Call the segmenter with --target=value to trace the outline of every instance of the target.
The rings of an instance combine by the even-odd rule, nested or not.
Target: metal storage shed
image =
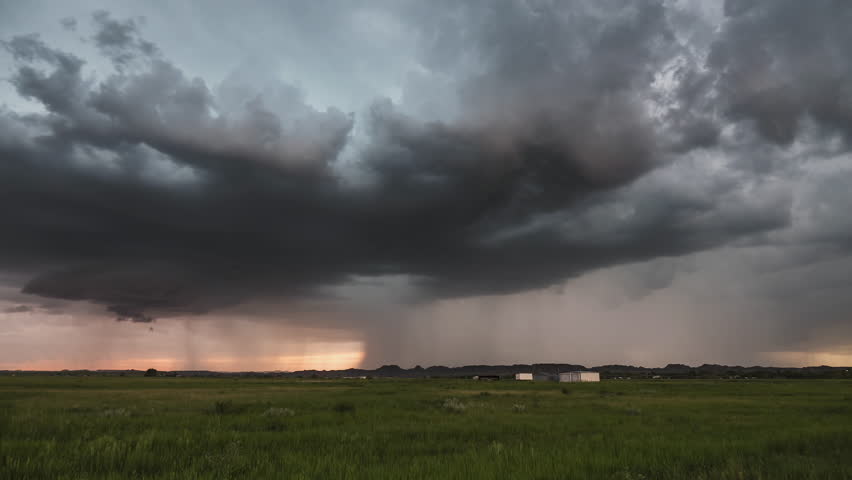
[[[598,372],[580,371],[576,371],[574,372],[564,372],[559,374],[559,382],[600,382],[600,376]]]

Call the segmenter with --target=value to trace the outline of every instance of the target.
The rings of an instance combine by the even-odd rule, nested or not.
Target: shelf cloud
[[[800,332],[805,324],[841,325],[848,311],[841,292],[827,293],[819,278],[849,284],[829,271],[850,254],[852,91],[848,1],[728,1],[714,9],[700,2],[378,2],[366,5],[330,1],[277,4],[267,17],[234,11],[242,7],[211,2],[209,12],[146,16],[123,5],[55,17],[53,29],[26,31],[0,24],[8,87],[0,93],[0,267],[23,294],[100,305],[104,314],[134,322],[209,313],[262,303],[291,304],[337,302],[341,290],[371,279],[406,285],[405,293],[390,300],[414,306],[473,297],[511,295],[557,287],[592,273],[624,268],[634,299],[671,286],[681,273],[671,259],[693,257],[691,275],[712,257],[762,259],[747,275],[756,283],[738,301],[777,299],[785,331]],[[10,14],[48,16],[37,6],[5,5]],[[764,273],[808,268],[800,280]],[[219,24],[229,14],[246,16],[242,26]],[[279,16],[292,31],[274,37]],[[14,304],[5,313],[26,313],[32,307]],[[254,43],[241,45],[229,39],[246,37]]]

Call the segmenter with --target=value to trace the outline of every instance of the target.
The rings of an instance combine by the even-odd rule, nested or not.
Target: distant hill
[[[389,378],[467,378],[479,375],[495,375],[511,379],[517,373],[556,373],[569,371],[588,370],[599,372],[602,379],[645,379],[666,378],[670,379],[727,378],[852,378],[851,367],[840,367],[820,366],[796,368],[752,366],[748,367],[707,364],[696,367],[680,364],[670,364],[660,368],[625,365],[606,365],[587,368],[579,364],[543,363],[539,364],[493,365],[472,365],[455,367],[439,366],[404,368],[397,365],[385,365],[376,369],[308,370],[292,372],[220,372],[201,370],[193,370],[158,372],[158,376],[177,377],[270,377],[297,378],[344,378],[348,377]],[[0,375],[143,376],[145,370],[74,370],[52,371],[24,371],[0,370]]]

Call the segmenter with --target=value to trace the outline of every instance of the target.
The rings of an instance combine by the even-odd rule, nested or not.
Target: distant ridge
[[[418,366],[408,369],[395,365],[384,365],[376,369],[308,370],[289,372],[277,371],[223,372],[196,370],[160,371],[157,376],[182,377],[271,377],[294,378],[343,378],[347,377],[392,378],[462,378],[480,375],[494,375],[510,378],[517,373],[556,373],[568,371],[587,370],[599,372],[604,379],[640,379],[667,378],[678,379],[701,378],[852,378],[851,367],[812,366],[799,368],[752,366],[748,367],[706,364],[696,367],[680,364],[669,364],[661,368],[621,365],[606,365],[588,368],[578,364],[548,363],[532,364],[496,365],[474,365],[451,367],[438,365],[425,368]],[[0,370],[0,375],[89,375],[112,376],[143,376],[145,370],[78,370],[42,371]]]

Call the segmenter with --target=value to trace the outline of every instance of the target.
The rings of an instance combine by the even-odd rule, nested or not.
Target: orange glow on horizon
[[[277,371],[322,370],[340,370],[359,367],[365,355],[362,342],[348,342],[340,344],[316,344],[316,353],[308,353],[301,355],[286,355],[253,357],[213,356],[205,358],[200,365],[191,366],[179,358],[163,357],[142,357],[115,359],[105,359],[83,365],[72,362],[66,362],[51,360],[30,362],[6,366],[0,365],[0,369],[17,370],[45,370],[49,371],[70,370],[131,370],[144,370],[151,368],[164,371],[181,370],[244,371]]]
[[[765,355],[772,365],[797,367],[814,366],[819,366],[823,365],[841,367],[852,366],[852,353],[846,352],[816,352],[794,351],[784,351],[780,352],[766,352]]]

